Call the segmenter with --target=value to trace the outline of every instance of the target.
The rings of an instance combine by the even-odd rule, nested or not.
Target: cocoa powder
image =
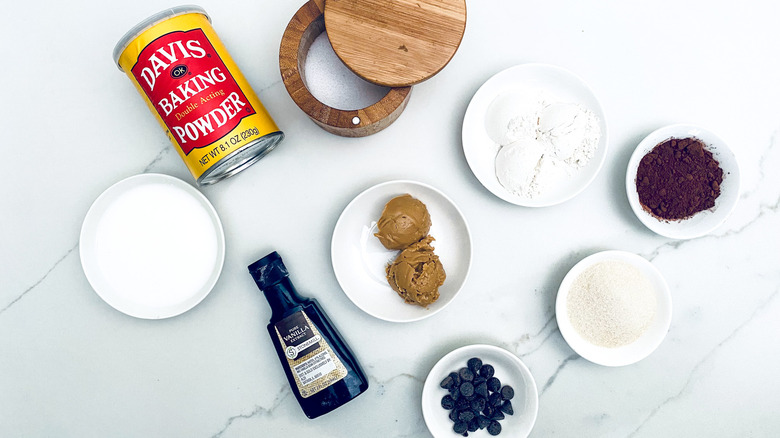
[[[695,138],[686,138],[680,139],[670,138],[656,146],[641,159],[637,170],[636,187],[640,202],[645,209],[660,219],[671,220],[685,219],[699,212],[712,208],[715,204],[715,200],[720,194],[720,187],[723,177],[723,172],[718,162],[702,141]]]

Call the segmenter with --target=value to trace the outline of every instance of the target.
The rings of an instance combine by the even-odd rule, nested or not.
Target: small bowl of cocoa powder
[[[652,231],[664,236],[677,239],[690,239],[708,234],[723,223],[736,206],[740,189],[740,175],[738,163],[732,151],[722,139],[710,131],[691,125],[678,124],[664,127],[653,132],[641,141],[629,160],[626,179],[626,186],[629,203],[639,220]]]

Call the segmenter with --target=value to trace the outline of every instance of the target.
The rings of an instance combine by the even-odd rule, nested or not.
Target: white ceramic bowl
[[[411,322],[432,316],[448,305],[460,291],[467,278],[471,266],[472,246],[470,232],[464,216],[451,199],[435,188],[418,182],[401,180],[382,183],[363,191],[349,203],[340,216],[334,230],[331,245],[332,264],[338,282],[351,301],[366,313],[383,320],[394,322]],[[440,298],[426,308],[405,302],[389,285],[386,279],[385,268],[388,263],[394,260],[399,251],[386,250],[374,235],[377,230],[376,224],[386,203],[392,198],[407,193],[422,201],[427,207],[431,217],[432,224],[429,234],[435,238],[433,245],[435,254],[439,256],[446,273],[446,280],[439,290]]]
[[[465,113],[462,131],[462,138],[464,153],[471,170],[483,186],[499,198],[514,204],[529,207],[541,207],[559,204],[572,198],[581,192],[594,180],[601,168],[607,155],[608,131],[604,112],[596,96],[584,81],[574,74],[560,67],[542,64],[522,64],[497,73],[482,85],[474,95]],[[500,146],[489,136],[486,117],[491,104],[500,96],[520,89],[529,90],[540,90],[562,102],[580,104],[588,108],[596,114],[600,121],[601,136],[598,147],[590,161],[562,184],[550,187],[549,190],[532,198],[521,197],[509,191],[501,185],[496,176],[495,167],[495,158]]]
[[[672,303],[670,290],[665,280],[659,270],[647,260],[640,256],[632,253],[612,250],[600,252],[587,257],[576,264],[567,274],[560,285],[556,300],[556,318],[561,334],[572,349],[581,356],[594,363],[607,366],[622,366],[632,364],[647,357],[661,344],[670,326],[672,313]],[[655,316],[649,328],[633,343],[620,347],[610,348],[594,345],[582,337],[574,328],[569,318],[567,307],[567,298],[572,284],[583,271],[597,263],[612,260],[626,262],[639,269],[652,284],[656,295],[657,308]]]
[[[732,151],[722,139],[710,131],[691,125],[677,124],[661,128],[651,133],[640,142],[629,160],[626,176],[626,187],[629,203],[637,218],[649,229],[660,235],[676,239],[689,239],[706,235],[721,225],[735,208],[739,197],[741,176],[738,163]],[[723,180],[720,186],[721,193],[715,200],[715,207],[702,211],[686,219],[678,220],[665,220],[657,218],[642,207],[636,187],[636,176],[640,160],[657,145],[671,138],[688,138],[693,137],[705,142],[707,150],[711,152],[723,171]]]
[[[91,206],[82,225],[79,246],[82,267],[91,286],[104,301],[116,309],[131,316],[147,319],[160,319],[178,315],[192,308],[203,300],[213,288],[219,278],[225,257],[225,240],[221,222],[215,210],[202,193],[182,180],[164,174],[142,174],[127,178],[113,185],[102,193]]]
[[[495,369],[495,375],[503,385],[511,385],[516,395],[511,399],[514,415],[506,415],[505,419],[500,421],[502,428],[501,436],[526,438],[535,424],[538,411],[538,395],[535,380],[527,367],[518,357],[506,350],[492,345],[469,345],[452,351],[439,360],[429,373],[424,384],[422,395],[422,411],[425,422],[432,435],[436,438],[448,438],[457,436],[453,430],[454,423],[448,418],[449,412],[441,406],[441,400],[449,392],[440,386],[441,381],[450,373],[466,366],[468,359],[478,357],[486,364],[492,365]],[[485,430],[468,434],[472,436],[490,436]]]

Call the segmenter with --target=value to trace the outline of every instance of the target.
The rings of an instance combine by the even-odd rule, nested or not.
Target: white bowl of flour
[[[524,64],[507,69],[493,76],[474,95],[466,112],[463,127],[463,147],[468,163],[478,180],[496,196],[514,204],[531,207],[540,207],[558,204],[572,198],[585,189],[595,178],[604,162],[607,150],[607,128],[603,111],[595,95],[582,80],[572,73],[559,67],[540,64]]]

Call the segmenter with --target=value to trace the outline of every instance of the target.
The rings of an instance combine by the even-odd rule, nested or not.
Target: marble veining
[[[274,400],[270,407],[267,408],[262,406],[256,405],[252,411],[246,414],[239,414],[232,416],[226,420],[223,428],[215,434],[210,437],[212,438],[221,438],[228,430],[232,426],[234,422],[254,418],[260,416],[272,416],[275,410],[283,401],[292,396],[292,392],[287,388],[282,388],[282,389]]]
[[[554,313],[547,320],[544,325],[539,331],[532,335],[526,333],[517,340],[510,344],[510,350],[515,351],[523,351],[517,355],[522,358],[522,357],[536,353],[552,335],[558,331]],[[532,346],[524,351],[519,347],[524,346],[528,346],[530,343]],[[545,336],[540,336],[546,332],[547,332]]]
[[[558,376],[562,371],[570,362],[582,359],[578,354],[572,354],[567,357],[563,359],[557,368],[553,373],[541,387],[539,390],[539,397],[541,398],[544,394],[555,382]]]
[[[469,2],[468,28],[458,53],[439,75],[415,87],[405,113],[385,131],[362,139],[339,138],[320,129],[288,97],[278,74],[278,45],[284,28],[304,0],[205,4],[219,35],[287,138],[275,151],[241,174],[200,191],[212,202],[224,225],[227,248],[224,271],[210,295],[190,312],[164,321],[137,320],[113,310],[94,293],[80,267],[78,245],[81,222],[94,199],[113,183],[137,173],[160,172],[195,183],[135,89],[110,60],[111,47],[137,21],[171,4],[148,0],[118,5],[109,17],[94,0],[80,0],[66,5],[19,3],[13,13],[37,19],[34,33],[26,20],[10,20],[0,31],[4,56],[11,60],[0,72],[7,87],[0,115],[5,190],[0,191],[0,285],[0,436],[49,437],[346,437],[430,438],[419,407],[422,388],[430,368],[450,350],[476,342],[498,345],[519,356],[534,375],[541,402],[533,437],[772,437],[780,435],[780,381],[775,374],[780,358],[780,173],[780,57],[774,56],[780,36],[774,1],[762,0],[743,8],[706,2],[661,0],[650,6],[610,0],[597,7],[573,0]],[[481,84],[498,71],[525,62],[549,63],[570,69],[590,85],[606,111],[610,151],[598,178],[577,197],[559,206],[537,209],[508,205],[483,188],[468,168],[461,147],[462,119],[469,101]],[[330,239],[339,214],[353,197],[370,186],[394,179],[411,179],[438,187],[455,201],[471,227],[474,255],[469,279],[458,297],[436,316],[409,324],[387,323],[361,312],[340,289],[331,268]],[[613,368],[597,366],[575,354],[559,333],[554,312],[555,295],[563,275],[582,258],[603,249],[629,250],[647,258],[663,273],[673,292],[673,319],[668,335],[656,352],[632,366]],[[742,167],[742,192],[734,214],[712,234],[692,240],[672,240],[652,234],[634,217],[625,198],[625,166],[638,141],[660,126],[689,122],[717,132],[732,147]],[[282,253],[300,290],[318,299],[352,347],[370,379],[370,390],[345,406],[316,420],[305,419],[288,387],[265,328],[271,313],[246,272],[246,265],[272,249]]]
[[[145,167],[141,173],[150,173],[161,160],[165,157],[169,155],[174,155],[174,150],[170,146],[166,145],[154,159]]]
[[[11,301],[4,307],[0,311],[0,316],[18,302],[23,299],[26,295],[32,291],[39,285],[67,258],[78,248],[78,244],[77,244],[71,248],[58,260],[36,281],[29,287],[22,292]]]
[[[775,300],[780,292],[780,288],[777,288],[769,297],[758,305],[752,314],[737,327],[725,338],[721,341],[704,356],[693,368],[690,372],[688,378],[678,392],[670,396],[652,410],[646,417],[627,438],[633,437],[637,435],[645,424],[652,420],[660,410],[664,409],[685,394],[691,382],[696,376],[699,369],[717,353],[722,346],[727,343],[732,341],[747,325],[751,323],[756,315],[765,310],[767,306]]]

